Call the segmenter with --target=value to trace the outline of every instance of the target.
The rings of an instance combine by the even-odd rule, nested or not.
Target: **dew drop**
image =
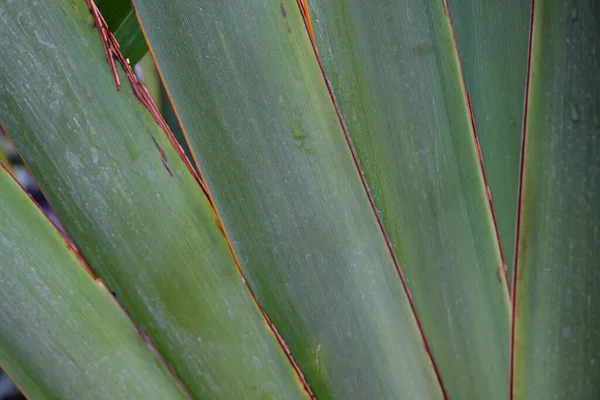
[[[578,18],[578,13],[577,8],[573,6],[571,9],[570,20],[572,21],[576,21]]]
[[[571,120],[574,121],[579,121],[580,116],[579,115],[579,111],[577,106],[571,99],[567,98],[566,100],[565,98],[565,103],[569,110],[569,115]]]

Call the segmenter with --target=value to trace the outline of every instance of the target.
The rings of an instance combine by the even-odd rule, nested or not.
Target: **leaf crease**
[[[511,325],[510,348],[509,371],[509,399],[513,400],[514,396],[514,373],[515,351],[515,341],[516,309],[518,269],[518,263],[520,236],[522,206],[525,153],[526,133],[531,73],[531,66],[534,20],[535,0],[532,0],[531,5],[528,50],[527,71],[526,75],[525,94],[522,128],[521,147],[518,191],[518,195],[514,259],[512,282],[512,308]]]

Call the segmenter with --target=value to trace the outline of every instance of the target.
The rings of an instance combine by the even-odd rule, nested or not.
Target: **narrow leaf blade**
[[[466,87],[470,95],[472,110],[491,194],[504,257],[510,279],[514,262],[518,178],[522,123],[526,79],[529,21],[531,1],[515,0],[496,1],[492,0],[448,0],[459,51]]]
[[[549,398],[591,399],[600,397],[600,320],[597,314],[600,298],[600,127],[600,9],[594,0],[572,2],[548,0],[535,1],[530,56],[530,66],[526,124],[523,156],[516,272],[513,350],[513,399]]]
[[[309,0],[308,4],[316,43],[326,76],[331,85],[375,205],[407,283],[442,382],[450,398],[465,399],[475,398],[506,399],[508,392],[509,319],[510,304],[506,276],[482,173],[449,18],[443,0],[416,1]]]
[[[89,399],[108,398],[115,399],[138,398],[159,400],[188,398],[180,386],[140,336],[134,326],[103,285],[94,281],[66,240],[18,185],[4,168],[0,166],[0,270],[0,364],[30,399]]]

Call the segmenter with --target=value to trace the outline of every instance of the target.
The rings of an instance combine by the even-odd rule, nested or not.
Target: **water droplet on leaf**
[[[574,5],[571,9],[570,20],[572,21],[576,21],[578,18],[578,14],[577,9]]]
[[[566,98],[568,99],[565,99],[565,103],[569,110],[569,116],[572,121],[579,121],[580,117],[579,115],[579,111],[577,106],[570,98]]]

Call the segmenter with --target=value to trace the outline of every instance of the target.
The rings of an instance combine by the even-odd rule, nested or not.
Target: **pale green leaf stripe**
[[[318,399],[430,399],[442,396],[394,264],[363,188],[321,74],[295,0],[170,1],[136,0],[134,5],[184,129],[247,278],[264,309],[281,334]]]
[[[116,294],[119,301],[150,339],[194,397],[204,399],[306,398],[305,393],[292,367],[250,295],[237,269],[225,239],[219,230],[214,212],[199,186],[152,117],[135,97],[125,76],[120,70],[122,89],[116,92],[97,32],[85,1],[43,2],[30,0],[0,4],[0,89],[0,118],[72,238],[91,267]]]
[[[107,290],[95,281],[84,268],[63,237],[7,172],[0,165],[0,272],[0,364],[30,399],[154,399],[159,400],[188,398],[181,387],[140,336],[131,322]]]
[[[600,399],[600,319],[598,313],[600,301],[600,9],[596,0],[572,2],[537,0],[534,8],[531,60],[519,234],[515,307],[514,399]]]
[[[375,3],[361,0],[312,0],[308,2],[317,46],[327,77],[331,84],[372,196],[405,277],[444,386],[450,399],[506,399],[508,386],[509,298],[503,267],[480,168],[449,21],[442,1],[382,0]]]
[[[514,262],[518,176],[527,62],[527,49],[531,0],[448,0],[449,7],[456,36],[466,87],[470,95],[473,114],[493,203],[499,234],[510,279]]]

